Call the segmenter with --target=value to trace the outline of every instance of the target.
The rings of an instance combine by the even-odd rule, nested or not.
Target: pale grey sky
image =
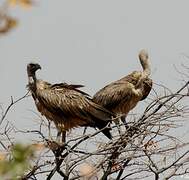
[[[141,68],[138,59],[138,53],[141,48],[147,49],[150,55],[152,70],[152,78],[155,82],[164,84],[173,90],[178,88],[181,83],[180,78],[173,66],[183,63],[189,63],[189,61],[183,54],[189,55],[189,24],[188,20],[189,14],[189,0],[160,0],[156,1],[148,0],[139,1],[135,0],[97,0],[93,1],[89,0],[70,1],[62,0],[58,1],[46,0],[41,0],[29,12],[18,8],[12,9],[13,14],[20,19],[19,26],[8,35],[0,37],[0,47],[1,51],[0,58],[0,77],[1,87],[0,102],[5,108],[11,97],[21,97],[26,91],[27,78],[26,73],[26,64],[31,61],[35,61],[41,63],[42,69],[38,74],[39,77],[50,82],[59,82],[64,81],[71,83],[83,84],[86,86],[85,90],[92,95],[100,88],[112,81],[124,76],[133,71]],[[11,112],[7,118],[11,120],[13,124],[20,128],[22,127],[26,128],[37,123],[32,120],[34,115],[30,110],[36,110],[32,99],[28,98],[17,105]]]

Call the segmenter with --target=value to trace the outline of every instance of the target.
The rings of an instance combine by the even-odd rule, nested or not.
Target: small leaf
[[[0,28],[0,33],[7,33],[8,32],[17,26],[17,20],[11,17],[6,15],[7,16],[5,16],[1,19],[0,20],[1,21]]]
[[[33,4],[33,1],[31,0],[19,0],[19,4],[22,8],[27,9],[31,8]]]

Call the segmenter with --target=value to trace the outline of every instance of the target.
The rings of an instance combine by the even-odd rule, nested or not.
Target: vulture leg
[[[121,116],[121,120],[122,122],[125,126],[125,127],[127,131],[128,127],[126,120],[126,116]]]
[[[115,120],[115,124],[118,130],[120,136],[121,135],[123,134],[121,130],[121,128],[120,124],[121,126],[120,121],[121,118],[117,118],[119,119]]]
[[[62,131],[62,143],[65,144],[66,142],[66,131]]]
[[[122,115],[122,116],[118,118],[119,119],[115,121],[115,123],[118,129],[119,135],[125,134],[124,133],[125,129],[127,130],[128,128],[128,126],[126,122],[126,115]],[[123,124],[125,127],[124,129]]]
[[[51,140],[52,140],[51,127],[51,123],[48,119],[48,135]]]
[[[64,144],[66,140],[66,131],[58,131],[56,141],[60,144]],[[61,140],[61,136],[62,134],[62,138]]]
[[[84,136],[87,130],[87,127],[84,127],[83,134]]]
[[[58,129],[56,140],[58,143],[61,143],[61,133],[63,133],[59,130]]]

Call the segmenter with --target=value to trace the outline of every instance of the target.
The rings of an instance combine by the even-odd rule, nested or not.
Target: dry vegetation
[[[11,10],[17,6],[22,8],[27,9],[33,6],[34,5],[34,1],[30,0],[5,0],[0,3],[0,35],[2,35],[6,34],[16,27],[17,27],[19,20],[10,13],[12,12]]]
[[[64,146],[62,146],[53,141],[53,125],[47,123],[47,120],[42,120],[38,130],[31,129],[26,131],[19,130],[19,133],[28,133],[32,135],[38,134],[41,139],[36,139],[36,143],[32,144],[34,154],[36,155],[31,157],[30,162],[21,178],[22,179],[39,179],[40,176],[45,177],[49,180],[57,173],[65,179],[96,179],[123,179],[168,179],[174,176],[188,175],[188,160],[189,156],[188,139],[188,134],[184,134],[185,126],[187,125],[189,110],[187,104],[189,93],[189,81],[185,81],[183,81],[183,86],[175,92],[173,92],[164,86],[154,85],[153,91],[147,101],[145,111],[140,115],[132,115],[127,118],[128,128],[124,130],[124,124],[119,124],[122,126],[122,134],[118,134],[118,128],[112,122],[112,132],[114,137],[111,141],[104,138],[100,135],[100,130],[93,133],[87,130],[83,135],[80,129],[75,135],[71,134]],[[11,99],[11,103],[4,112],[2,108],[1,127],[1,139],[0,143],[2,152],[5,152],[6,156],[1,155],[1,159],[6,159],[11,153],[11,148],[15,143],[9,135],[11,131],[18,132],[5,118],[11,108],[17,105],[16,103],[27,97],[29,93],[17,100]],[[160,94],[156,93],[156,89],[159,89]],[[186,80],[188,80],[188,75],[185,73]],[[187,66],[184,70],[188,71]]]
[[[183,85],[175,92],[170,91],[166,86],[154,85],[153,90],[147,101],[145,111],[139,115],[129,116],[127,120],[128,128],[124,130],[124,124],[120,124],[122,127],[122,134],[118,134],[118,128],[112,123],[113,140],[109,140],[105,139],[100,135],[100,131],[92,132],[87,130],[83,135],[81,129],[75,133],[71,134],[65,145],[61,146],[52,140],[54,131],[53,125],[49,123],[44,119],[40,119],[39,129],[22,130],[18,130],[10,123],[11,121],[6,118],[11,109],[16,107],[18,102],[29,96],[28,92],[22,97],[16,100],[12,96],[10,104],[6,109],[1,108],[0,129],[0,175],[6,179],[40,179],[45,177],[50,180],[57,174],[65,180],[84,179],[100,179],[104,180],[117,179],[169,179],[175,176],[183,176],[189,177],[189,148],[188,133],[184,134],[188,123],[189,111],[188,103],[189,89],[189,68],[183,65]],[[29,0],[8,0],[1,4],[0,15],[0,34],[6,33],[16,27],[18,20],[10,15],[10,10],[11,6],[18,5],[22,7],[29,7],[33,5],[33,1]],[[12,131],[16,133],[29,134],[33,135],[38,134],[40,137],[35,139],[36,142],[26,146],[21,144],[17,144],[17,140],[12,138]]]

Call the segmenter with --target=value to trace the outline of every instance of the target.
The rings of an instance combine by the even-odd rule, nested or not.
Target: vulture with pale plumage
[[[78,89],[84,86],[80,85],[69,85],[65,83],[55,84],[51,84],[42,80],[37,79],[35,74],[38,69],[41,69],[41,66],[39,64],[31,63],[27,65],[28,83],[28,87],[30,91],[35,102],[37,108],[39,112],[43,115],[49,120],[53,121],[58,131],[57,137],[59,138],[62,133],[62,141],[65,142],[66,131],[68,131],[73,128],[81,126],[88,127],[92,127],[100,129],[105,136],[111,139],[110,128],[107,127],[108,123],[112,120],[112,117],[115,117],[115,114],[106,109],[100,105],[96,104],[90,99],[89,95]]]
[[[125,119],[130,110],[131,110],[136,106],[138,102],[143,100],[147,97],[151,90],[152,86],[152,79],[149,78],[150,72],[150,67],[148,54],[145,50],[141,50],[139,54],[139,59],[143,69],[143,71],[135,71],[128,75],[116,81],[111,83],[100,90],[94,95],[93,100],[95,102],[101,105],[107,109],[115,113],[120,116],[121,116],[121,121],[125,123]]]

